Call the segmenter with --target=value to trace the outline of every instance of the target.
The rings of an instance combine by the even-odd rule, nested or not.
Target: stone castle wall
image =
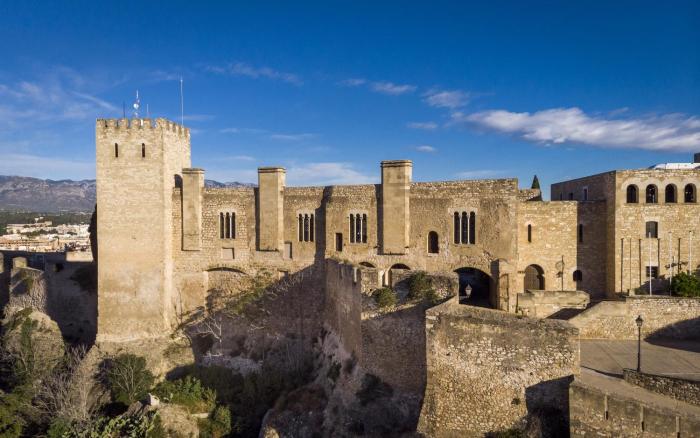
[[[700,406],[700,382],[680,378],[650,374],[628,369],[623,369],[623,376],[624,380],[629,383],[659,394],[667,395],[678,400],[695,405]]]
[[[578,328],[582,339],[607,339],[636,340],[639,332],[634,319],[642,315],[643,321],[641,334],[643,339],[650,338],[700,339],[700,298],[687,298],[655,296],[637,296],[615,301],[602,301],[569,320],[570,323]]]
[[[532,319],[497,311],[458,304],[455,298],[426,311],[426,331],[427,383],[418,431],[430,436],[480,436],[523,426],[528,414],[547,412],[546,417],[552,419],[566,415],[568,382],[579,372],[579,346],[577,329],[562,321]],[[552,411],[553,407],[560,407],[562,411],[557,413]]]

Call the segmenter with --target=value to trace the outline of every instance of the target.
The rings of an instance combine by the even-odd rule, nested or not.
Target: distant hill
[[[54,180],[15,176],[0,176],[0,210],[11,211],[50,212],[92,212],[96,201],[96,191],[95,180],[83,180],[79,181],[67,180]],[[236,182],[222,183],[207,179],[204,184],[208,187],[247,187],[255,185]]]

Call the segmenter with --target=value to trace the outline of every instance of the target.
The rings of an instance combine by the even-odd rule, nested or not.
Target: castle
[[[228,276],[250,275],[261,269],[276,271],[280,277],[332,258],[376,269],[377,285],[392,284],[392,275],[401,270],[460,273],[460,293],[470,290],[472,302],[509,312],[522,311],[525,291],[585,291],[593,300],[648,292],[651,275],[651,288],[662,288],[674,273],[697,270],[700,259],[700,236],[693,235],[700,227],[700,207],[697,202],[700,165],[669,165],[651,169],[613,171],[551,185],[551,202],[542,201],[539,189],[519,189],[517,179],[502,179],[432,182],[412,182],[412,161],[400,160],[381,162],[381,184],[315,187],[286,187],[283,167],[259,167],[257,187],[207,188],[204,184],[204,170],[190,167],[190,129],[165,119],[97,119],[96,126],[97,196],[99,250],[97,342],[124,342],[167,335],[176,311],[195,308],[203,303],[209,290]]]

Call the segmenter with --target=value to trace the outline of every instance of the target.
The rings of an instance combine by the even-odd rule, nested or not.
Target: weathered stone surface
[[[700,406],[700,381],[696,381],[668,376],[663,376],[640,372],[629,369],[623,369],[623,377],[626,382],[643,388],[653,392],[669,396],[675,399]]]

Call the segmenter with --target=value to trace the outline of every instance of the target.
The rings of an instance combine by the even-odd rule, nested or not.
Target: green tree
[[[537,175],[535,175],[532,182],[531,188],[534,189],[540,189],[540,183],[538,178]]]
[[[700,281],[697,276],[683,272],[673,277],[671,287],[671,291],[675,296],[690,297],[700,297]]]
[[[113,359],[112,363],[107,373],[107,378],[110,390],[114,401],[128,405],[143,398],[152,386],[155,380],[153,374],[147,369],[145,358],[131,354],[122,354]]]

